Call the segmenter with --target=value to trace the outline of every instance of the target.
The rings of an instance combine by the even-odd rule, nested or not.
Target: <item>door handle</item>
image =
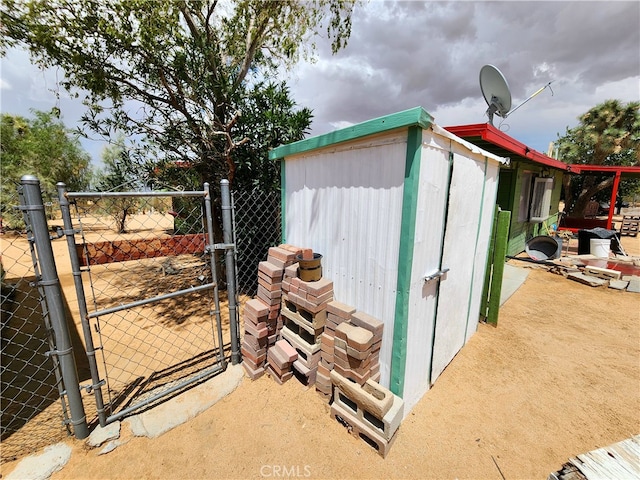
[[[425,283],[429,283],[435,280],[438,280],[447,273],[450,269],[448,268],[443,268],[441,269],[429,274],[425,274],[423,278],[425,282]]]

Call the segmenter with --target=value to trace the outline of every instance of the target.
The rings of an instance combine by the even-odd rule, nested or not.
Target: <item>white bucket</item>
[[[599,258],[609,258],[611,239],[603,239],[598,238],[594,239],[590,239],[590,253],[595,256]]]

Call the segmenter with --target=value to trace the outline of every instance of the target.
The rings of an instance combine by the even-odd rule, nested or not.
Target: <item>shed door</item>
[[[433,347],[433,358],[431,368],[431,385],[433,383],[476,329],[478,320],[477,289],[482,289],[488,237],[485,231],[490,223],[495,201],[495,188],[485,188],[487,163],[484,159],[479,161],[454,153],[453,169],[449,194],[449,200],[442,257],[442,267],[449,269],[444,279],[440,282]]]

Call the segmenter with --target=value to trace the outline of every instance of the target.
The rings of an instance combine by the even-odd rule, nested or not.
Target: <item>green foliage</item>
[[[591,109],[579,118],[580,122],[578,126],[572,129],[567,129],[566,134],[558,140],[559,153],[562,161],[569,164],[587,164],[607,166],[617,165],[622,166],[640,166],[640,102],[631,102],[624,104],[618,100],[608,100]],[[605,193],[613,184],[613,177],[604,175],[565,176],[564,187],[564,195],[568,213],[573,216],[582,216],[590,199],[608,200],[610,196]],[[638,188],[638,182],[634,180],[626,180],[621,183],[620,191],[622,195],[627,195]]]
[[[216,183],[222,177],[234,178],[236,169],[234,151],[249,141],[236,127],[241,118],[240,111],[247,86],[270,77],[280,65],[292,65],[301,57],[312,56],[315,48],[312,39],[324,30],[331,40],[334,53],[345,46],[350,33],[354,0],[237,0],[226,2],[211,0],[75,0],[71,2],[52,2],[48,0],[4,0],[0,12],[3,36],[0,42],[0,50],[12,45],[26,45],[37,63],[42,66],[60,66],[66,73],[61,85],[72,92],[78,88],[91,92],[87,102],[89,109],[83,120],[88,128],[108,138],[116,131],[149,139],[144,148],[157,150],[165,161],[179,160],[195,165],[204,163],[209,182]],[[132,100],[138,103],[139,108],[130,108]]]
[[[13,206],[18,204],[16,190],[22,176],[28,174],[37,176],[40,180],[44,200],[49,201],[57,197],[56,182],[64,182],[70,190],[80,190],[86,188],[91,180],[90,157],[82,148],[76,135],[72,134],[57,117],[55,112],[33,111],[34,117],[30,119],[19,116],[4,114],[0,117],[0,127],[1,143],[0,147],[1,195],[3,224],[7,228],[22,228],[22,215],[13,210]]]
[[[121,136],[114,144],[105,148],[102,154],[102,160],[104,164],[104,169],[97,173],[96,184],[98,191],[107,192],[141,191],[150,186],[152,165],[142,159],[131,155],[125,144],[124,140]],[[113,217],[118,233],[124,233],[126,229],[126,222],[130,214],[136,213],[142,206],[139,197],[124,197],[120,198],[107,198],[104,202],[104,211]]]

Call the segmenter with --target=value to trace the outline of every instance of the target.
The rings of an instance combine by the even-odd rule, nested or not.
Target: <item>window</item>
[[[554,178],[535,178],[533,185],[533,193],[531,199],[529,221],[532,223],[541,223],[549,217]]]
[[[528,172],[524,171],[522,175],[521,189],[520,193],[518,215],[518,222],[526,222],[529,220],[529,216],[531,193],[531,189],[533,176],[532,172]]]

